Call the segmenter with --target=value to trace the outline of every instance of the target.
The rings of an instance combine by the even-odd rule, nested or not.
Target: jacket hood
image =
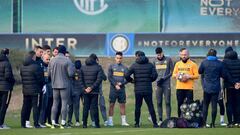
[[[212,61],[217,60],[219,59],[215,56],[208,56],[207,59],[208,60]]]
[[[34,63],[34,60],[30,57],[26,57],[23,62],[23,65],[26,66],[30,65]]]
[[[233,51],[233,48],[230,46],[229,48],[228,46],[225,50],[225,54],[228,52]]]
[[[76,69],[80,69],[82,65],[81,66],[81,62],[82,61],[78,60],[76,61],[75,62],[75,67]]]
[[[91,59],[90,57],[86,59],[85,62],[86,65],[95,65],[96,63],[96,62],[92,57]]]
[[[3,54],[0,54],[0,61],[7,61],[7,57]]]
[[[225,58],[228,59],[233,60],[237,60],[238,59],[238,55],[237,52],[233,51],[230,51],[226,53]]]
[[[145,64],[149,62],[148,58],[145,56],[140,56],[136,59],[136,63],[141,64]]]

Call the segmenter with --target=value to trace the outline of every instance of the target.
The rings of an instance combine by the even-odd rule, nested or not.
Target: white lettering
[[[48,44],[51,48],[52,45],[52,42],[55,40],[52,38],[45,38],[46,43],[47,41],[47,46]]]
[[[208,8],[207,7],[203,7],[201,8],[200,9],[200,14],[203,16],[207,16],[208,14],[207,10],[208,12]]]
[[[232,2],[232,0],[226,0],[227,2],[227,6],[230,7]]]
[[[208,6],[208,0],[201,0],[201,6]]]
[[[56,46],[63,45],[64,45],[64,38],[56,38]]]
[[[67,45],[68,45],[68,49],[76,49],[77,41],[75,38],[68,38]]]

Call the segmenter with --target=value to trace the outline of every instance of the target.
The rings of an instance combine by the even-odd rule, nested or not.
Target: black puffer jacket
[[[74,74],[73,83],[73,90],[72,95],[81,95],[83,92],[83,87],[84,89],[83,82],[83,73],[81,69],[76,69]]]
[[[233,80],[234,78],[234,82],[240,82],[240,59],[238,59],[238,54],[234,51],[230,51],[228,52],[227,52],[223,61],[225,67],[228,71],[230,74],[232,78]],[[233,87],[233,85],[230,81],[229,83],[229,80],[224,80],[224,87],[226,88]]]
[[[7,57],[5,55],[1,54],[0,55],[0,91],[9,91],[13,89],[13,84],[14,86],[15,80],[12,72],[12,68],[10,62],[9,62]]]
[[[135,93],[143,93],[141,92],[148,93],[152,93],[152,82],[156,80],[158,75],[155,68],[152,63],[149,63],[148,57],[142,56],[138,58],[137,58],[135,63],[131,65],[131,66],[125,76],[126,80],[132,82],[134,82],[135,88]],[[134,77],[134,80],[130,77],[133,73]]]
[[[29,57],[25,58],[23,65],[20,69],[20,73],[22,80],[23,90],[23,94],[26,95],[36,95],[41,92],[42,88],[44,84],[44,76],[43,76],[41,67],[34,61]]]
[[[82,66],[83,77],[84,79],[83,78],[83,83],[85,88],[90,87],[92,88],[92,92],[91,90],[90,94],[98,94],[99,92],[99,87],[103,79],[103,70],[101,66],[96,63],[96,61],[90,58],[87,58],[85,62],[86,65]]]

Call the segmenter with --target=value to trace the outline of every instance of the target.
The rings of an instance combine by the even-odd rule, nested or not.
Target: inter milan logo
[[[87,15],[97,15],[103,12],[108,8],[108,4],[105,3],[105,0],[74,0],[74,3],[79,10],[81,12]]]
[[[128,50],[129,46],[129,40],[126,36],[119,34],[121,35],[116,35],[112,38],[111,43],[112,49],[116,52],[121,51],[119,52],[124,52]]]

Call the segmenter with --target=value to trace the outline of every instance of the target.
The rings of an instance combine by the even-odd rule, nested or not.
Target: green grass
[[[162,128],[157,129],[153,129],[151,123],[147,119],[148,115],[148,111],[145,103],[143,104],[142,109],[141,117],[142,123],[141,128],[133,128],[134,122],[134,106],[135,102],[133,88],[133,84],[128,84],[126,88],[127,94],[127,103],[126,105],[127,119],[131,126],[129,127],[120,127],[120,120],[119,107],[117,103],[115,107],[114,120],[115,128],[109,127],[103,127],[103,121],[101,115],[100,116],[101,129],[97,129],[91,128],[91,126],[87,129],[79,128],[75,128],[60,130],[62,129],[24,129],[20,128],[20,112],[22,104],[22,100],[21,85],[15,86],[12,98],[11,103],[8,110],[5,123],[13,129],[9,130],[0,130],[0,135],[24,135],[28,134],[39,135],[73,135],[78,134],[85,135],[85,134],[89,135],[93,134],[104,135],[110,134],[131,135],[163,134],[172,135],[214,135],[218,134],[219,135],[227,135],[229,134],[234,135],[240,133],[240,128],[232,128],[230,129],[221,127],[217,125],[217,128],[213,129],[160,129]],[[171,100],[172,110],[172,117],[177,115],[176,97],[175,82],[173,79],[172,84],[172,96]],[[202,99],[202,91],[199,79],[197,80],[194,91],[194,99]],[[103,83],[103,88],[106,102],[107,110],[109,105],[108,103],[109,85],[108,81]],[[107,58],[101,61],[100,61],[104,68],[107,69],[108,63],[112,63],[112,59]],[[131,63],[132,59],[129,58],[124,61],[128,65]],[[155,109],[156,112],[156,105],[155,90],[153,94]],[[220,123],[219,122],[219,114],[217,117],[216,124]],[[82,107],[81,105],[80,118],[82,117]],[[165,107],[163,101],[164,112],[164,119],[165,117]],[[208,119],[210,122],[211,118],[210,112]],[[197,59],[197,63],[201,62]],[[209,112],[212,110],[210,108]],[[88,123],[90,124],[90,119]]]
[[[84,129],[80,128],[82,129],[68,129],[60,130],[42,129],[17,129],[4,131],[0,131],[1,134],[6,135],[19,135],[23,134],[26,135],[30,134],[37,135],[102,135],[100,134],[109,135],[136,135],[145,135],[149,134],[154,135],[160,135],[158,134],[165,135],[193,135],[191,134],[198,135],[226,135],[228,134],[235,135],[239,134],[240,129],[225,129],[221,128],[217,129],[166,129],[140,128],[139,129],[133,128],[114,128],[90,129]]]

